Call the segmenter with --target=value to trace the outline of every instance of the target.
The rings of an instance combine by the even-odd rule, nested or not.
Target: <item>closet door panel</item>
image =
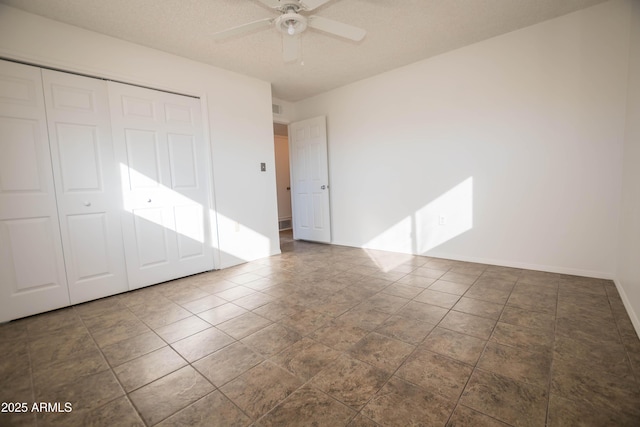
[[[202,131],[200,104],[198,99],[110,82],[109,91],[116,155],[122,169],[125,210],[128,216],[123,222],[127,266],[131,289],[213,269],[213,252],[208,224],[209,190],[207,179],[208,164]]]
[[[106,83],[101,80],[43,69],[43,76],[53,167],[58,203],[64,251],[71,302],[78,303],[122,292],[128,290],[121,229],[122,198],[119,177],[119,170],[114,157]]]
[[[41,69],[0,60],[0,322],[67,306],[69,300],[51,164],[44,102]]]

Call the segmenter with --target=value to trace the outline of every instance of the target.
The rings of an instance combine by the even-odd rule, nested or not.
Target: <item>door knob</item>
[[[321,188],[323,190],[327,189],[326,188],[326,185],[322,185]]]
[[[152,201],[152,199],[150,198],[146,200],[148,201],[146,202],[151,203]]]
[[[85,205],[83,206],[89,207],[91,206],[91,202],[87,201],[86,200],[83,204]]]

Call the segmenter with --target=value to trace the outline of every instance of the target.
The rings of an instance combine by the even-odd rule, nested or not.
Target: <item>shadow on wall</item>
[[[424,254],[450,240],[465,233],[473,228],[473,177],[469,177],[394,224],[368,241],[363,246],[369,255],[377,264],[380,269],[386,272],[396,267],[404,261],[400,258],[394,263],[394,258],[376,257],[376,252],[370,249],[389,250],[412,254]]]

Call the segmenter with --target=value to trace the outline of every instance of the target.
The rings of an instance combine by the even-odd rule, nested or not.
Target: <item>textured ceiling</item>
[[[38,15],[237,72],[271,82],[274,96],[287,101],[296,101],[385,71],[600,3],[606,0],[332,0],[312,13],[367,29],[367,36],[360,42],[351,42],[313,30],[307,30],[301,37],[302,61],[284,64],[281,53],[281,34],[272,28],[217,42],[210,40],[213,33],[238,25],[278,15],[256,0],[0,0],[0,2]]]

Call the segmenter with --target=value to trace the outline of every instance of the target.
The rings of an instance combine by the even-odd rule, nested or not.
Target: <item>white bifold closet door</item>
[[[115,161],[111,134],[107,86],[106,81],[43,69],[42,70],[51,153],[70,299],[72,304],[83,302],[123,292],[128,290],[120,220],[122,202],[117,165]]]
[[[58,219],[49,145],[41,73],[39,68],[0,60],[0,322],[62,307],[69,304],[69,299]]]
[[[112,125],[116,156],[120,170],[124,203],[123,232],[129,283],[131,289],[213,269],[213,253],[209,223],[209,191],[207,164],[208,157],[203,138],[199,99],[116,83],[108,82]]]

